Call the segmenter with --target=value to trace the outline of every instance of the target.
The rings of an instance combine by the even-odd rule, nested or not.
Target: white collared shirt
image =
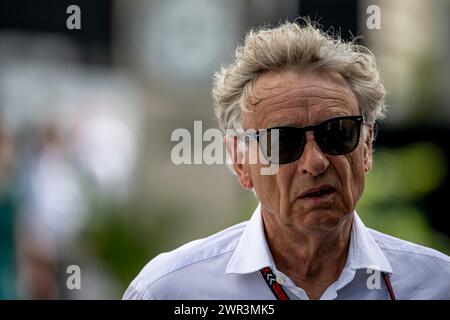
[[[260,204],[253,214],[250,220],[233,226],[206,238],[190,242],[170,252],[161,254],[150,261],[132,282],[124,295],[123,299],[168,299],[181,300],[203,299],[226,300],[264,300],[276,299],[259,271],[265,267],[270,267],[290,299],[309,299],[305,291],[295,285],[292,280],[276,268],[265,237]],[[384,272],[390,275],[393,290],[397,299],[450,299],[450,257],[437,251],[383,234],[365,227],[355,211],[347,260],[340,277],[324,291],[320,299],[389,299],[388,291],[380,273]]]

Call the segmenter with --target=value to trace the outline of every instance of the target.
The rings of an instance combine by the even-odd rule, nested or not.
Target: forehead
[[[312,71],[299,73],[294,71],[285,70],[274,72],[267,72],[259,77],[246,101],[248,111],[244,112],[243,119],[245,128],[265,128],[283,125],[308,125],[315,124],[336,116],[351,115],[359,114],[357,101],[346,81],[339,74],[314,72]]]

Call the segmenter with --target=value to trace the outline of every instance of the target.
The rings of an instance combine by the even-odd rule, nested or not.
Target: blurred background
[[[358,42],[371,48],[376,55],[388,93],[389,115],[381,125],[375,145],[374,168],[368,178],[365,194],[357,209],[368,226],[398,237],[432,247],[450,255],[450,216],[446,207],[449,192],[450,126],[450,0],[349,0],[345,1],[303,0],[148,0],[125,1],[3,0],[0,7],[0,299],[118,299],[142,267],[158,253],[172,249],[188,241],[207,236],[226,227],[249,218],[257,203],[252,193],[243,190],[225,165],[174,165],[169,157],[175,143],[169,138],[175,128],[185,128],[192,132],[195,119],[203,121],[203,130],[217,127],[210,94],[213,72],[231,60],[234,50],[251,27],[307,16],[319,21],[325,30],[332,28],[346,39],[359,35]],[[81,271],[81,289],[68,290],[66,283],[69,265],[78,265]],[[80,9],[80,29],[67,29],[67,23],[73,12],[66,9],[75,3]],[[379,22],[374,20],[371,4],[379,7]]]

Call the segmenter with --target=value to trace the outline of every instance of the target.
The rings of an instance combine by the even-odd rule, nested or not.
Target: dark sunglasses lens
[[[263,154],[271,163],[278,164],[286,164],[295,161],[299,159],[303,151],[305,143],[305,137],[302,132],[295,128],[285,127],[287,128],[276,128],[261,132],[259,144],[260,144]],[[264,144],[261,139],[266,139]]]
[[[333,155],[341,155],[349,153],[357,147],[359,140],[361,122],[354,119],[333,119],[322,124],[316,132],[316,138],[322,149],[326,154]]]

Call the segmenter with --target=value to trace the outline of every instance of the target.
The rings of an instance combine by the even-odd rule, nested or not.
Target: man
[[[286,23],[277,28],[248,33],[243,46],[236,49],[235,62],[216,73],[213,95],[217,114],[222,129],[256,130],[257,134],[243,134],[227,140],[228,151],[233,155],[233,168],[242,187],[253,190],[260,202],[251,219],[207,238],[191,242],[171,252],[159,255],[144,268],[125,293],[124,299],[403,299],[450,299],[450,257],[431,249],[410,243],[366,228],[354,210],[363,193],[365,177],[372,165],[373,124],[383,116],[385,92],[372,54],[368,49],[332,38],[309,24],[303,27],[293,23]],[[267,163],[248,164],[250,146],[267,139],[276,141],[278,150],[274,163],[279,166],[274,174],[262,174],[261,170]]]

